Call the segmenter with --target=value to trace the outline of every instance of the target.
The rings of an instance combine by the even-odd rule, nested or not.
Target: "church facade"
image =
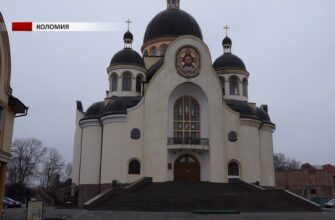
[[[84,112],[81,102],[77,102],[76,123],[73,162],[73,181],[79,188],[79,199],[82,203],[111,186],[112,182],[131,183],[145,177],[152,177],[154,182],[179,181],[204,181],[226,183],[232,178],[237,178],[250,183],[258,182],[261,186],[274,186],[275,182],[273,159],[273,142],[272,135],[275,129],[275,124],[271,122],[266,105],[257,106],[248,100],[248,79],[250,75],[243,61],[232,53],[232,40],[226,35],[222,44],[224,53],[213,62],[208,48],[203,39],[201,30],[197,22],[191,15],[180,9],[179,0],[167,0],[168,4],[167,9],[161,12],[152,19],[146,29],[141,55],[132,49],[133,36],[129,29],[124,36],[124,48],[114,55],[107,70],[110,87],[106,98],[92,105]]]

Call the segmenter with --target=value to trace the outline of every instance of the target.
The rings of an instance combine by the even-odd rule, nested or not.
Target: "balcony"
[[[184,150],[186,149],[200,151],[205,151],[209,150],[210,145],[209,144],[209,139],[203,138],[194,138],[190,137],[188,138],[168,138],[168,150]]]

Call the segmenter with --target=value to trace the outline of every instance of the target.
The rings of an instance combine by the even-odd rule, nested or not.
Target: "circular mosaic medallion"
[[[236,142],[238,140],[237,133],[234,131],[230,131],[232,132],[229,132],[228,136],[228,140],[231,142]]]
[[[140,130],[136,128],[135,128],[131,130],[131,138],[135,140],[139,139],[141,136]]]
[[[186,78],[191,78],[195,77],[199,75],[200,67],[200,56],[196,49],[190,46],[185,46],[180,49],[177,54],[176,59],[176,68],[179,75]]]

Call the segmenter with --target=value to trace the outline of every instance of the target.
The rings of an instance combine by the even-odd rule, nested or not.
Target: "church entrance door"
[[[177,181],[200,181],[200,165],[196,158],[192,157],[194,156],[187,155],[186,155],[179,157],[176,161],[174,167],[174,180]]]

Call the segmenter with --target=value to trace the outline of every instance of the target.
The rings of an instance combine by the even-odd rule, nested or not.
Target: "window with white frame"
[[[228,177],[231,178],[240,178],[240,169],[239,164],[235,161],[231,161],[228,165]]]
[[[242,83],[243,85],[243,96],[248,97],[248,82],[247,78],[244,78]]]
[[[131,91],[132,83],[132,77],[130,72],[125,72],[122,77],[122,91]]]
[[[230,87],[230,95],[239,95],[239,80],[237,76],[234,76],[230,77],[229,81]]]
[[[157,56],[158,54],[157,55],[158,52],[156,47],[155,46],[151,48],[150,51],[150,55],[153,56]]]
[[[116,73],[113,73],[111,77],[111,89],[112,93],[113,91],[117,91],[118,83],[118,77]]]
[[[136,78],[136,92],[141,93],[142,89],[143,76],[142,75],[138,75]]]
[[[220,77],[220,81],[223,94],[224,96],[225,94],[225,78],[224,77]]]
[[[164,44],[160,46],[160,52],[161,56],[164,56],[167,50],[168,46],[165,44]]]
[[[141,171],[141,165],[139,161],[135,159],[133,161],[132,159],[129,163],[128,168],[128,174],[133,175],[139,175]]]

